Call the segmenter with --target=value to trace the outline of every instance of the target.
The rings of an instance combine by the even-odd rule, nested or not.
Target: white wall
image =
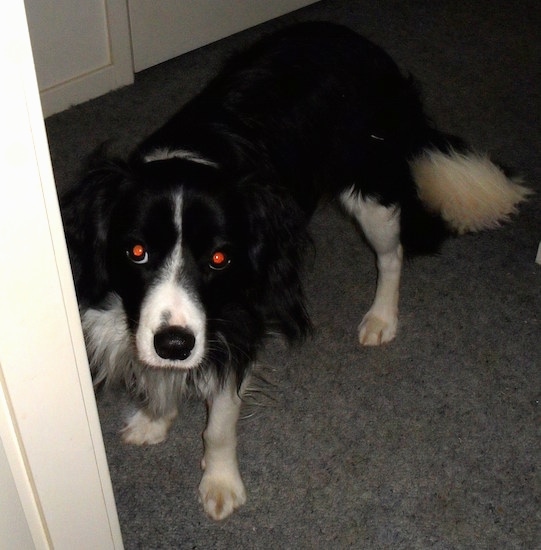
[[[137,72],[209,43],[315,2],[314,0],[162,0],[155,2],[144,0],[128,0],[131,27],[134,67]]]

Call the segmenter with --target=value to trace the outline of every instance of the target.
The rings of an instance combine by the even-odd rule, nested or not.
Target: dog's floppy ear
[[[259,284],[256,285],[254,300],[270,324],[276,325],[276,329],[292,340],[302,337],[309,331],[310,326],[304,304],[304,300],[300,276],[302,261],[307,247],[311,247],[311,241],[307,232],[306,216],[288,191],[270,183],[266,184],[260,180],[256,182],[244,181],[242,187],[242,193],[248,222],[249,248],[249,256]]]
[[[128,168],[125,162],[104,158],[101,152],[92,157],[84,176],[60,198],[62,214],[73,274],[79,301],[88,304],[95,303],[103,298],[109,287],[106,263],[106,252],[111,216],[122,190],[129,178]]]

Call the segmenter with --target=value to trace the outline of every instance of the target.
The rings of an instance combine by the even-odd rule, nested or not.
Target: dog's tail
[[[516,212],[518,204],[525,200],[531,191],[522,185],[522,178],[508,177],[501,168],[492,162],[487,156],[468,151],[460,151],[451,147],[433,148],[426,149],[410,163],[411,168],[420,199],[428,210],[441,216],[451,229],[459,234],[493,228],[508,220]]]

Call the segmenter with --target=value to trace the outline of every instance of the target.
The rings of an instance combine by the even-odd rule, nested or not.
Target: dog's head
[[[208,359],[223,364],[235,357],[237,361],[249,362],[264,332],[277,329],[291,338],[302,334],[307,325],[298,275],[299,255],[305,243],[304,218],[289,196],[260,181],[236,180],[215,166],[198,164],[185,159],[169,159],[137,164],[136,168],[120,164],[97,167],[70,195],[64,212],[78,294],[83,307],[97,307],[111,292],[120,296],[139,360],[147,366],[187,369],[198,366]]]

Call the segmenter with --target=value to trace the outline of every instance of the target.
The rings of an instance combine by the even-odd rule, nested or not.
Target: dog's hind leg
[[[236,426],[240,411],[241,401],[235,385],[231,379],[208,400],[208,423],[203,436],[205,448],[202,466],[204,473],[199,488],[200,498],[206,513],[214,520],[223,520],[246,501],[246,492],[238,468],[236,446],[237,442],[236,431]]]
[[[371,307],[364,317],[359,327],[359,340],[362,345],[376,346],[391,341],[396,335],[398,320],[398,310],[399,288],[403,254],[402,246],[400,242],[400,209],[395,206],[383,206],[374,199],[362,197],[360,193],[353,191],[349,191],[342,194],[340,198],[347,211],[352,214],[360,225],[369,243],[376,253],[378,274],[375,298]]]

